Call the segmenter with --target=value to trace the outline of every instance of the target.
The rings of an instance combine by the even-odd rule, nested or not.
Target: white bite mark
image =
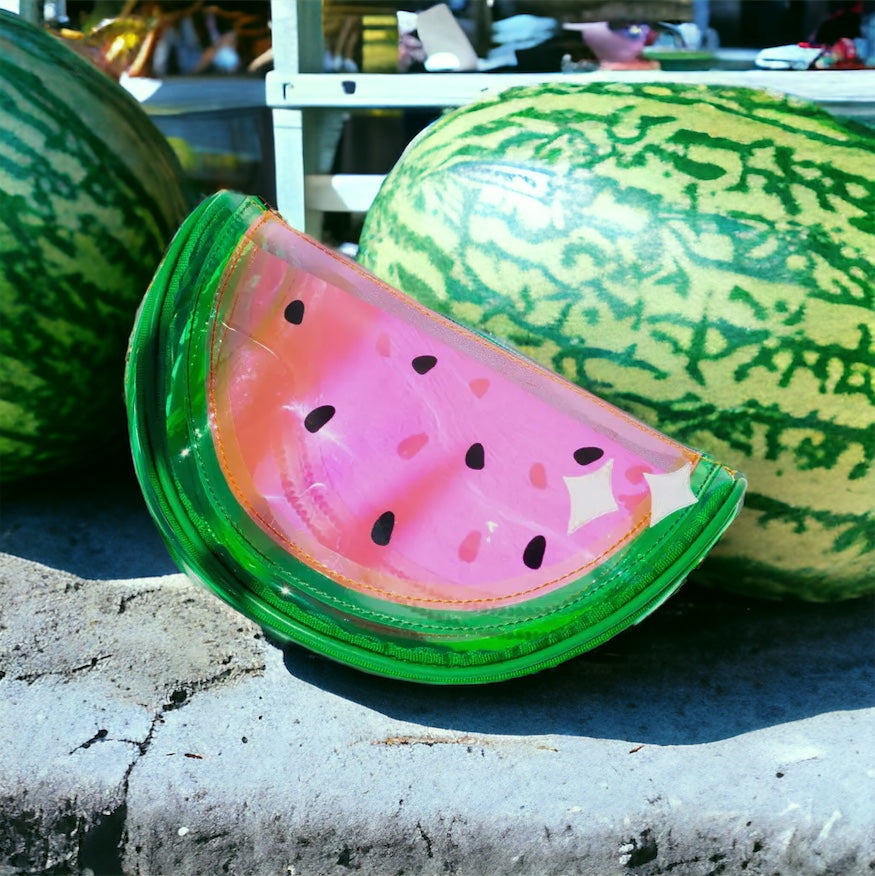
[[[584,525],[600,517],[617,510],[618,506],[612,490],[612,479],[613,459],[608,459],[598,470],[585,475],[573,477],[562,477],[570,495],[570,512],[567,533],[571,534]]]
[[[690,481],[692,469],[691,463],[687,463],[676,471],[663,474],[644,473],[651,495],[651,513],[650,526],[653,526],[676,511],[694,504],[698,500],[691,490]]]

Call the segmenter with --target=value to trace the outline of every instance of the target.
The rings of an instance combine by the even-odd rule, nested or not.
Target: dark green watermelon
[[[74,53],[57,38],[11,14],[0,12],[0,255],[0,478],[8,480],[76,463],[100,452],[125,429],[122,384],[126,343],[137,308],[169,240],[191,206],[179,164],[167,142],[135,100],[122,87]]]

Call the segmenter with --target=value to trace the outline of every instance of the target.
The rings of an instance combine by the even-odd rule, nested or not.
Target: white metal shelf
[[[552,81],[590,83],[601,81],[678,82],[745,86],[766,88],[813,101],[838,115],[875,120],[875,71],[769,71],[765,70],[653,71],[602,71],[568,74],[461,73],[379,74],[316,73],[322,63],[322,32],[321,3],[314,0],[272,0],[274,68],[266,77],[266,101],[273,114],[277,173],[277,207],[291,224],[318,236],[321,229],[321,212],[328,210],[366,211],[383,177],[329,173],[345,115],[354,110],[385,108],[439,108],[460,106],[511,87]]]
[[[587,84],[602,81],[671,82],[742,86],[772,89],[815,102],[839,112],[875,116],[875,71],[768,71],[764,70],[654,71],[596,71],[589,73],[526,73],[322,74],[302,73],[293,75],[274,69],[266,77],[266,95],[268,105],[275,108],[327,108],[340,109],[434,107],[460,106],[511,87],[554,81]]]

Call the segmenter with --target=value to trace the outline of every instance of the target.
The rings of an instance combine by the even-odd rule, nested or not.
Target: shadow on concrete
[[[538,675],[483,687],[431,687],[380,679],[316,658],[293,646],[284,649],[285,666],[293,676],[400,720],[468,734],[567,735],[626,740],[644,744],[687,745],[706,743],[830,711],[863,709],[875,700],[875,600],[865,599],[830,605],[766,603],[701,590],[690,584],[652,616],[593,651]]]
[[[536,676],[483,687],[437,687],[416,685],[368,676],[288,646],[282,654],[288,672],[303,681],[403,721],[456,732],[522,735],[552,734],[621,739],[643,743],[687,745],[708,742],[834,710],[854,710],[871,706],[875,689],[875,599],[825,605],[747,600],[701,589],[691,582],[652,616],[591,652]],[[99,466],[4,486],[0,511],[0,550],[91,580],[110,580],[159,576],[177,571],[146,509],[126,451],[107,456]]]
[[[147,510],[126,448],[107,453],[100,465],[33,478],[4,485],[0,505],[0,551],[23,558],[91,580],[111,580],[159,576],[179,571],[170,557]]]

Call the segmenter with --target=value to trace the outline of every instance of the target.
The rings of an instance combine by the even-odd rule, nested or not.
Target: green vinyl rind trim
[[[171,553],[181,568],[280,639],[294,641],[328,657],[377,674],[430,683],[478,683],[509,678],[549,666],[595,646],[648,614],[676,589],[737,514],[745,486],[744,479],[705,457],[694,469],[691,487],[700,501],[641,534],[595,570],[567,586],[519,604],[479,612],[404,605],[349,590],[288,553],[271,539],[239,504],[225,478],[213,442],[206,396],[211,330],[217,315],[217,288],[242,235],[266,212],[258,201],[223,192],[205,201],[187,220],[174,239],[143,304],[132,340],[126,384],[135,465],[149,506]]]

